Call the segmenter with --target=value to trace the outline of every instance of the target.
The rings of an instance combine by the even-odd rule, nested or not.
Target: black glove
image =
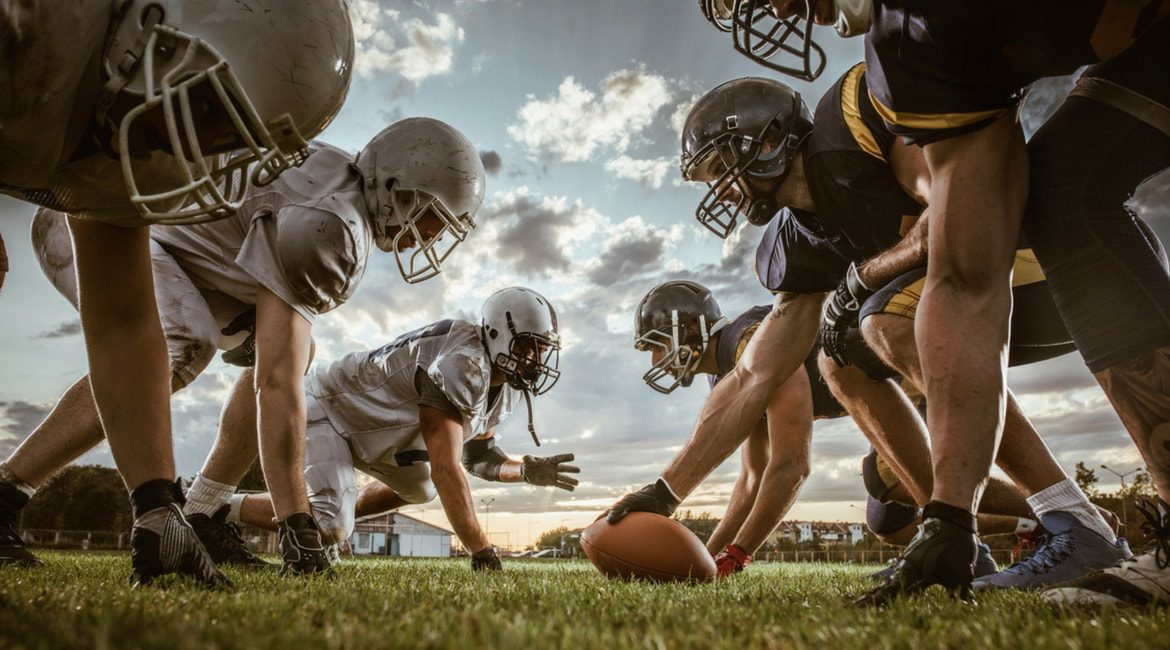
[[[825,353],[841,367],[849,365],[846,355],[846,332],[857,325],[861,306],[874,292],[864,285],[860,279],[855,264],[851,263],[847,269],[845,277],[829,299],[824,311],[820,334],[822,347]]]
[[[335,575],[328,558],[328,554],[321,537],[320,529],[312,516],[306,513],[295,513],[278,523],[278,533],[283,562],[280,575],[322,575],[333,579]]]
[[[579,483],[577,479],[566,475],[581,472],[577,466],[564,464],[575,459],[575,455],[570,453],[544,457],[523,456],[522,477],[527,483],[538,486],[551,486],[572,492]]]
[[[680,502],[664,479],[659,478],[656,483],[648,485],[637,491],[626,495],[609,508],[606,514],[608,524],[615,524],[631,512],[649,512],[668,517],[672,515]]]
[[[501,571],[503,567],[494,547],[488,546],[471,556],[471,565],[473,571]]]
[[[256,313],[254,308],[239,315],[220,331],[222,335],[230,336],[246,330],[250,335],[238,346],[226,351],[221,355],[221,359],[228,364],[243,367],[253,367],[255,363],[255,323]]]

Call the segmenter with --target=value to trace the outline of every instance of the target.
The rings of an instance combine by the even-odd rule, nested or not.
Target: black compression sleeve
[[[469,473],[485,480],[498,481],[501,468],[506,461],[511,459],[496,445],[494,437],[483,440],[471,440],[464,444],[462,460],[464,466]]]

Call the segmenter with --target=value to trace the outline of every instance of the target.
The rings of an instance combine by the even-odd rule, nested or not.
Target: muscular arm
[[[927,244],[928,232],[928,209],[919,218],[903,238],[893,246],[858,266],[858,275],[864,285],[873,290],[877,290],[910,270],[923,266],[927,263],[928,248]]]
[[[750,513],[734,540],[736,544],[750,553],[755,553],[794,503],[809,472],[811,438],[814,413],[811,388],[807,372],[802,366],[777,390],[767,409],[767,428],[770,456],[760,480],[758,493]]]
[[[260,452],[265,479],[271,492],[276,515],[279,521],[294,513],[310,511],[303,474],[304,463],[305,417],[304,374],[309,362],[311,343],[311,324],[271,291],[261,288],[257,295],[256,346],[255,381]]]
[[[475,554],[491,545],[477,522],[469,486],[461,462],[463,443],[463,432],[462,423],[444,412],[424,405],[419,407],[420,430],[431,462],[431,478],[448,519],[465,548]]]
[[[790,377],[807,357],[815,341],[825,294],[778,294],[772,311],[761,324],[735,368],[717,384],[704,404],[691,437],[661,475],[680,499],[694,490],[708,474],[735,450],[765,413],[777,387]]]
[[[707,548],[712,555],[719,553],[733,540],[751,511],[757,497],[761,476],[768,462],[769,451],[767,427],[766,421],[762,420],[757,424],[745,443],[741,447],[741,470],[737,481],[733,489],[727,510],[707,542]]]

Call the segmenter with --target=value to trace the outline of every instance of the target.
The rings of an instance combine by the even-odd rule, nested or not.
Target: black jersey
[[[892,132],[922,145],[982,128],[1016,106],[1025,87],[1039,78],[1071,73],[1083,65],[1103,61],[1125,50],[1170,12],[1170,0],[883,0],[874,3],[874,24],[866,36],[866,61],[869,67],[869,87],[878,110]]]
[[[844,74],[824,96],[816,109],[813,130],[803,149],[805,177],[817,212],[783,209],[769,224],[757,250],[756,273],[763,286],[773,292],[819,293],[833,290],[840,283],[850,262],[860,263],[896,244],[924,209],[900,187],[887,161],[894,141],[868,96],[865,64],[859,64]]]
[[[716,348],[716,361],[719,373],[709,377],[710,385],[713,389],[720,379],[733,370],[762,321],[772,311],[770,306],[756,306],[739,315],[720,330]],[[804,363],[810,382],[813,404],[814,418],[819,419],[841,417],[848,414],[834,397],[821,377],[817,363],[820,346],[816,345]]]

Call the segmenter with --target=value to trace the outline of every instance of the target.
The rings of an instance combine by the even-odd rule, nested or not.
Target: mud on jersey
[[[488,432],[510,414],[519,394],[505,383],[489,402],[491,387],[491,365],[477,325],[461,320],[444,320],[405,334],[377,350],[351,353],[332,363],[317,365],[306,381],[306,393],[314,399],[339,434],[349,442],[358,468],[394,467],[412,463],[425,448],[419,427],[419,395],[414,373],[421,368],[463,417],[464,441]]]
[[[720,330],[716,350],[716,360],[719,373],[708,377],[712,388],[727,374],[731,372],[739,361],[752,337],[772,309],[768,306],[755,306],[739,315]],[[804,366],[808,375],[812,394],[814,418],[819,419],[837,418],[847,415],[847,411],[833,396],[821,376],[817,363],[820,347],[819,343],[813,349],[805,361]]]
[[[372,242],[359,175],[351,168],[352,156],[325,143],[314,142],[308,159],[301,167],[289,169],[268,186],[250,188],[241,208],[231,217],[216,222],[186,226],[152,226],[151,234],[178,262],[198,288],[221,292],[246,304],[255,304],[258,288],[263,287],[274,293],[311,323],[318,314],[332,310],[350,298],[363,276]]]
[[[1042,77],[1068,74],[1083,65],[1104,61],[1126,49],[1148,32],[1150,26],[1170,15],[1170,0],[913,0],[883,0],[874,3],[874,22],[865,39],[869,86],[878,110],[892,132],[920,145],[978,130],[1016,107],[1025,86]]]

